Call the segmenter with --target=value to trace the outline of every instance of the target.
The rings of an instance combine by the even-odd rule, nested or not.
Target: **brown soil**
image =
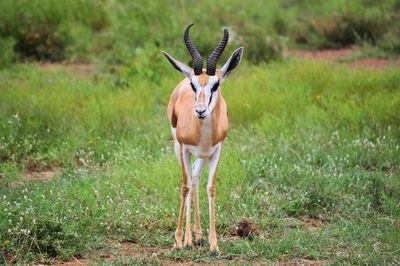
[[[145,257],[159,258],[162,261],[163,265],[210,265],[206,263],[198,263],[187,261],[175,261],[169,258],[165,258],[165,253],[169,252],[173,247],[164,247],[160,248],[152,247],[143,247],[138,244],[129,242],[122,242],[115,245],[118,250],[116,254],[110,252],[100,253],[95,253],[90,255],[84,259],[76,259],[66,262],[62,262],[51,264],[51,266],[69,266],[90,265],[94,265],[96,260],[96,259],[100,258],[106,261],[111,262],[117,258],[132,257],[136,258]],[[225,265],[225,263],[217,263],[217,265]],[[38,264],[35,266],[46,266],[43,264]],[[116,243],[110,245],[114,246]]]
[[[357,51],[351,48],[345,48],[341,49],[330,49],[317,51],[307,50],[290,50],[286,52],[286,57],[294,57],[313,60],[317,60],[331,62],[339,63],[350,56],[357,52]],[[364,58],[362,59],[357,59],[351,62],[347,62],[341,63],[347,65],[350,69],[366,68],[368,69],[379,70],[396,67],[400,67],[400,59],[390,60],[384,59]]]
[[[318,230],[320,228],[325,225],[325,222],[323,220],[319,219],[310,218],[306,216],[303,216],[299,218],[302,222],[304,227],[308,230],[313,232]]]
[[[360,59],[352,62],[348,62],[347,64],[351,69],[364,68],[368,68],[376,70],[398,67],[400,67],[400,61],[399,59],[395,60],[377,59],[372,59],[367,58],[363,59]]]
[[[34,170],[28,169],[28,171],[20,173],[21,178],[16,181],[10,183],[10,187],[13,188],[17,187],[19,185],[23,184],[27,182],[47,182],[59,177],[61,173],[61,169],[58,167],[54,167],[52,168],[47,168],[43,170]]]
[[[293,259],[295,260],[281,261],[271,264],[274,266],[288,266],[286,265],[293,266],[317,266],[330,264],[326,261],[319,260],[303,259]]]
[[[137,243],[127,242],[116,243],[114,242],[110,242],[110,246],[114,251],[97,252],[90,254],[83,259],[74,259],[70,261],[51,264],[53,266],[69,266],[90,265],[94,265],[97,259],[101,258],[107,262],[111,262],[117,259],[132,257],[135,258],[144,258],[142,257],[158,259],[163,265],[210,265],[210,263],[204,262],[193,261],[188,257],[177,260],[172,259],[169,254],[173,246],[157,247],[144,247]],[[301,258],[291,259],[287,258],[273,263],[274,266],[293,265],[319,266],[328,264],[328,261],[310,259],[308,258]],[[248,263],[250,262],[241,258],[236,258],[232,260],[222,258],[219,260],[212,260],[212,265],[240,265]],[[322,220],[315,220],[305,217],[303,222],[303,216],[300,220],[305,226],[309,226],[311,228],[316,228],[322,225]],[[265,265],[265,262],[261,260],[259,261],[251,261],[251,265]],[[198,248],[193,246],[193,252],[198,252],[202,250],[208,250],[207,247]],[[239,239],[238,235],[221,239],[221,241],[225,241],[228,239]],[[37,266],[44,266],[46,265],[39,264]]]
[[[94,72],[95,68],[93,64],[77,63],[40,63],[39,66],[43,69],[51,71],[54,71],[65,70],[74,76],[84,79],[85,79],[89,78],[93,76],[95,71]]]
[[[320,218],[311,218],[307,216],[302,216],[298,218],[288,217],[289,218],[284,218],[282,222],[285,227],[292,228],[298,228],[302,227],[307,230],[312,232],[316,231],[322,227],[326,225],[326,221]]]
[[[350,48],[343,48],[345,49],[332,50],[332,49],[316,51],[310,50],[291,50],[287,52],[287,55],[290,56],[308,59],[322,60],[327,61],[334,61],[345,57],[350,55],[354,53],[354,50]]]
[[[159,255],[164,252],[168,252],[172,248],[170,247],[159,248],[151,247],[143,247],[137,244],[128,242],[122,242],[121,244],[120,242],[119,252],[121,256],[142,257],[140,256],[154,257]]]
[[[30,171],[21,173],[22,182],[23,181],[40,181],[44,182],[46,181],[50,181],[59,176],[60,172],[60,168],[56,167],[54,168],[49,169],[42,171]]]
[[[54,264],[51,264],[51,266],[74,266],[87,265],[91,265],[94,263],[83,259],[75,259],[72,261],[66,262],[62,262]],[[47,266],[49,265],[42,264],[38,264],[35,266]]]
[[[349,62],[350,61],[340,63],[345,59],[358,52],[356,49],[350,48],[343,48],[341,49],[310,50],[293,49],[285,51],[285,57],[294,57],[312,60],[316,60],[339,63],[347,65],[349,68],[354,69],[364,68],[378,70],[395,67],[400,67],[400,58],[394,60],[367,58],[359,59]],[[93,64],[79,63],[40,63],[39,66],[44,69],[49,71],[58,70],[64,70],[79,78],[86,79],[95,76],[95,67]]]

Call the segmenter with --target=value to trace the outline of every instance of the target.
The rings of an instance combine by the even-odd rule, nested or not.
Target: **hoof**
[[[201,247],[205,246],[205,240],[203,239],[200,239],[196,240],[196,241],[195,245],[199,247]]]
[[[218,257],[219,256],[219,252],[217,251],[211,251],[210,254],[210,256],[214,257]]]
[[[176,246],[178,245],[174,244],[173,249],[171,249],[177,251],[182,250],[182,247],[180,246]]]
[[[193,247],[192,249],[192,245],[187,245],[186,247],[185,245],[185,250],[190,251],[192,251]]]

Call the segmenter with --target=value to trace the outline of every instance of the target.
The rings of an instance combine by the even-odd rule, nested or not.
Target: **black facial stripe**
[[[193,83],[190,83],[190,87],[191,86],[193,91],[196,92],[196,88],[194,87]]]
[[[211,92],[215,92],[217,90],[219,86],[219,82],[216,82],[213,86],[211,90]]]
[[[212,93],[210,96],[209,104],[208,104],[209,106],[212,100]]]

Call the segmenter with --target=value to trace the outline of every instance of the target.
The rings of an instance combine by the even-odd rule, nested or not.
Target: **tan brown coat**
[[[196,118],[193,113],[195,101],[189,79],[187,78],[180,82],[173,92],[170,98],[167,111],[171,127],[176,129],[176,135],[177,141],[181,144],[185,144],[197,146],[199,142],[201,129],[203,120]],[[209,144],[213,146],[224,140],[227,135],[228,129],[228,124],[227,107],[219,88],[217,102],[211,117],[212,125],[211,129],[212,143]]]

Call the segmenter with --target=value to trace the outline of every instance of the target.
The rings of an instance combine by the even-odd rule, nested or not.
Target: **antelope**
[[[175,238],[174,249],[182,250],[183,226],[183,220],[186,205],[186,221],[184,245],[187,250],[192,250],[191,215],[191,196],[193,185],[194,217],[194,227],[196,246],[204,246],[204,241],[200,223],[199,198],[199,177],[204,166],[208,165],[209,172],[208,176],[207,191],[209,207],[209,240],[211,255],[219,255],[216,233],[215,221],[216,170],[220,159],[223,142],[228,132],[228,122],[227,105],[222,96],[221,85],[233,70],[240,64],[243,53],[243,47],[238,48],[227,61],[221,69],[216,69],[216,64],[227,44],[229,37],[228,29],[224,29],[223,37],[215,49],[208,58],[205,69],[203,69],[202,58],[189,36],[189,32],[193,24],[189,24],[184,31],[184,42],[193,60],[193,69],[172,57],[164,51],[162,53],[173,67],[187,77],[179,83],[171,94],[167,109],[167,113],[173,137],[175,152],[182,170],[181,200]],[[192,154],[196,158],[191,168],[190,162]],[[193,178],[192,183],[191,174]]]

